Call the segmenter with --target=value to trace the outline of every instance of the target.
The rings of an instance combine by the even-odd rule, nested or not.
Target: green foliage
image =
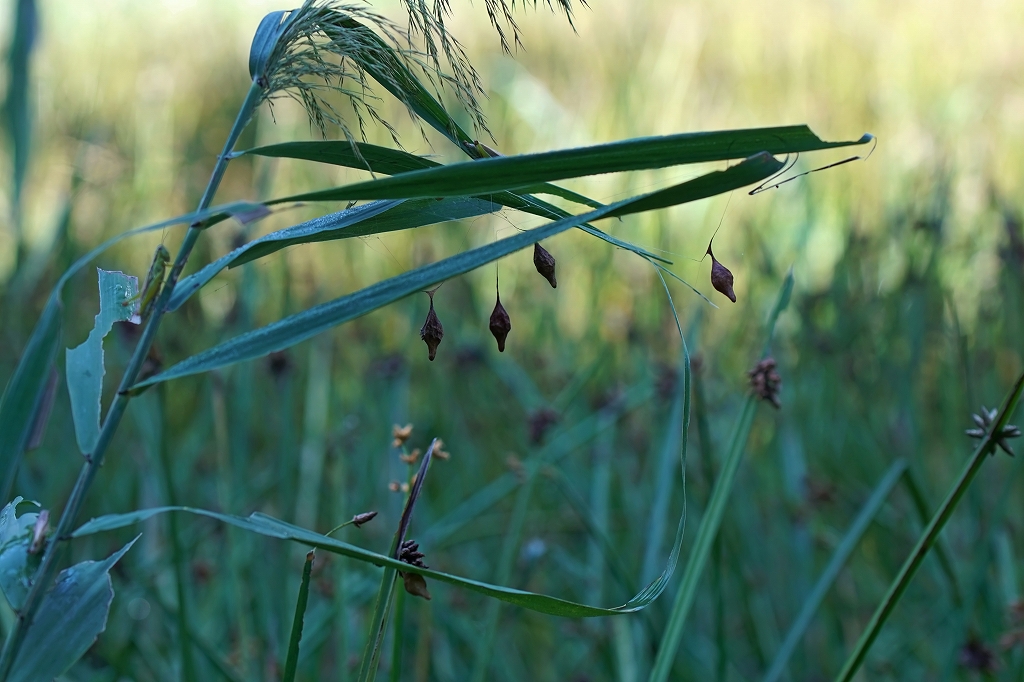
[[[0,518],[0,576],[11,606],[22,610],[29,627],[0,608],[5,644],[0,679],[52,678],[81,656],[107,622],[113,561],[79,563],[58,576],[62,556],[106,556],[137,523],[144,539],[121,563],[107,632],[69,675],[141,679],[374,679],[381,667],[394,679],[750,679],[790,672],[794,679],[866,665],[871,678],[955,677],[959,651],[974,634],[991,643],[1007,627],[1006,601],[1018,599],[1011,503],[1017,490],[989,435],[934,517],[927,491],[948,486],[950,463],[962,459],[965,406],[1005,389],[1021,331],[1020,274],[1010,255],[1000,261],[1001,298],[963,331],[934,255],[950,248],[942,229],[908,227],[937,218],[915,205],[891,220],[891,235],[849,237],[825,285],[779,264],[793,233],[817,234],[821,197],[807,179],[755,200],[770,213],[772,196],[797,196],[809,206],[805,226],[788,230],[728,214],[714,248],[735,272],[739,301],[718,311],[672,303],[669,276],[708,267],[686,264],[708,242],[679,245],[697,211],[686,204],[768,181],[784,164],[778,156],[869,142],[824,142],[803,126],[674,135],[497,157],[458,124],[485,131],[477,106],[477,77],[445,25],[448,3],[409,3],[409,36],[362,7],[307,1],[297,11],[268,14],[252,42],[249,89],[204,190],[196,212],[118,235],[76,261],[87,239],[52,253],[37,297],[3,293],[4,361],[13,368],[0,409],[0,459],[7,488],[65,510],[42,555],[28,552],[39,517],[13,514],[18,497]],[[84,338],[97,311],[93,290],[72,277],[93,259],[136,272],[151,248],[109,249],[121,240],[157,230],[177,257],[142,334],[118,325],[85,369],[57,364],[74,387],[90,372],[90,403],[110,405],[102,425],[74,417],[79,400],[48,390],[61,338]],[[394,121],[392,104],[372,97],[378,85],[427,125],[424,138],[469,161],[354,142],[345,122]],[[289,96],[306,106],[313,127],[348,139],[268,144],[256,106]],[[772,350],[784,379],[781,414],[769,418],[741,381],[750,359]],[[418,292],[443,282],[436,301],[447,332],[436,363],[428,366],[415,333],[427,302]],[[231,126],[225,112],[203,109],[181,172],[207,173],[213,155],[205,136]],[[495,285],[514,322],[508,352],[498,356],[485,331]],[[542,240],[558,258],[560,288],[553,292],[518,252]],[[874,276],[892,242],[914,250],[903,278],[884,292]],[[633,170],[615,190],[582,193],[549,183]],[[76,483],[68,478],[78,423],[88,424],[89,456]],[[692,380],[703,466],[686,472]],[[371,201],[293,224],[282,221],[337,200]],[[486,1],[491,21],[520,37],[506,2]],[[398,588],[398,573],[430,581],[429,603]],[[429,568],[401,560],[400,545],[414,535]],[[226,192],[261,200],[210,207],[223,179]],[[931,567],[926,555],[946,525],[949,544]],[[409,422],[415,433],[389,448],[391,425]],[[1008,650],[1003,674],[1013,680],[1024,660]],[[116,388],[96,378],[106,365],[122,377]],[[693,541],[683,534],[687,508],[699,527]],[[680,178],[678,165],[716,163]],[[434,458],[437,435],[452,461]],[[441,94],[462,101],[464,112],[444,105]],[[262,237],[254,229],[261,218],[274,224]],[[374,522],[340,521],[377,511]],[[174,225],[189,226],[180,247]],[[670,293],[667,308],[652,282]],[[996,426],[1011,418],[1011,399]]]

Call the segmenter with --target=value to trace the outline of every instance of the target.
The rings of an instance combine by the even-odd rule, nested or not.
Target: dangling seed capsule
[[[497,343],[499,352],[504,352],[506,338],[511,329],[510,317],[498,298],[489,320],[489,328]]]
[[[712,258],[711,281],[714,288],[727,297],[734,303],[737,301],[733,288],[734,277],[730,270],[720,263],[715,257],[709,245],[707,253]]]
[[[557,288],[557,283],[555,273],[555,269],[556,261],[552,255],[538,243],[535,244],[533,260],[536,268],[539,273],[548,280],[552,288]]]
[[[425,321],[420,331],[421,338],[426,344],[428,348],[428,357],[431,362],[435,359],[437,349],[443,337],[443,328],[435,312],[433,304],[433,292],[428,292],[430,299],[430,308]]]

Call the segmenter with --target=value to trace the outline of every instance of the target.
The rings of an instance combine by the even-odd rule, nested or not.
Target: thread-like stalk
[[[34,575],[30,591],[0,654],[0,682],[6,681],[32,621],[53,581],[63,547],[61,541],[69,536],[89,490],[103,461],[107,449],[126,410],[130,397],[127,392],[135,382],[152,345],[168,301],[202,229],[198,223],[193,223],[186,234],[169,275],[148,322],[129,362],[103,425],[94,451],[88,455],[59,521],[52,541],[48,544],[39,567]],[[209,207],[225,173],[230,153],[261,100],[263,90],[254,82],[249,90],[214,168],[197,210],[202,211]]]

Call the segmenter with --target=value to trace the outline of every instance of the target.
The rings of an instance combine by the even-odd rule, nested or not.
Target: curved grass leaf
[[[89,648],[105,628],[109,608],[114,595],[109,574],[110,569],[132,547],[138,536],[104,561],[88,561],[77,564],[61,572],[54,587],[44,598],[42,605],[35,615],[13,665],[9,678],[9,682],[37,682],[54,679],[70,668]]]
[[[249,214],[263,205],[247,202],[234,202],[199,212],[189,213],[150,225],[130,230],[107,240],[77,260],[62,276],[55,285],[0,401],[0,475],[2,482],[0,500],[9,498],[21,459],[32,436],[33,427],[39,423],[38,415],[43,404],[50,372],[60,344],[62,296],[63,288],[70,278],[96,257],[115,244],[130,237],[176,225],[187,224],[208,219],[213,216]]]
[[[825,596],[878,512],[907,469],[907,461],[901,458],[894,462],[875,488],[833,554],[827,565],[805,601],[779,649],[768,671],[763,678],[763,682],[776,682],[783,674],[790,657],[806,631]]]
[[[132,387],[133,391],[161,382],[208,371],[269,354],[295,345],[333,327],[375,310],[436,283],[465,273],[585,222],[680,204],[715,195],[754,183],[776,172],[782,166],[781,162],[767,154],[759,154],[726,170],[714,172],[664,190],[622,201],[588,213],[560,220],[408,272],[286,318],[272,324],[238,336],[215,347],[191,357]]]
[[[306,556],[303,569],[299,592],[298,592],[284,671],[282,678],[283,682],[294,682],[298,664],[299,650],[302,634],[305,614],[308,601],[311,573],[315,556],[314,551],[309,551]]]
[[[71,537],[81,537],[128,526],[162,513],[177,511],[208,517],[264,536],[291,541],[382,567],[420,575],[424,577],[460,587],[534,611],[555,616],[575,618],[604,616],[636,612],[650,604],[660,593],[664,585],[658,580],[625,604],[617,607],[605,608],[582,604],[559,598],[506,587],[498,586],[434,570],[414,566],[390,557],[301,528],[260,513],[254,513],[247,517],[234,516],[206,510],[186,507],[159,507],[122,514],[114,514],[95,518],[74,531]]]
[[[634,139],[586,147],[533,154],[495,157],[411,171],[390,177],[292,196],[267,202],[388,199],[428,197],[485,195],[552,181],[597,174],[662,168],[680,165],[751,157],[759,153],[780,154],[818,150],[864,144],[874,139],[867,134],[854,141],[822,142],[806,125],[786,127],[682,134]]]
[[[292,245],[344,239],[401,230],[478,216],[499,210],[499,206],[490,202],[464,198],[450,198],[441,200],[425,199],[411,201],[393,200],[373,202],[324,216],[271,233],[237,248],[180,281],[173,291],[167,310],[172,311],[177,309],[198,290],[225,268],[232,268],[265,256]]]
[[[664,682],[669,679],[673,663],[683,636],[683,630],[689,611],[693,604],[702,575],[725,513],[756,411],[757,397],[751,394],[747,398],[733,431],[725,459],[714,485],[677,593],[649,679],[650,682]],[[785,280],[775,305],[769,317],[767,337],[771,336],[778,317],[788,304],[793,284],[793,276],[791,270]]]
[[[964,495],[986,459],[995,452],[997,441],[995,437],[1008,422],[1015,410],[1024,390],[1024,374],[1021,374],[1005,398],[996,418],[986,436],[982,439],[943,502],[935,513],[883,598],[842,669],[836,678],[836,682],[849,682],[856,674],[875,640],[930,550],[937,540],[960,500]]]

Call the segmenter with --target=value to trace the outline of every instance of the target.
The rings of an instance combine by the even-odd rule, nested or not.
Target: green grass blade
[[[178,511],[211,518],[242,529],[268,537],[291,541],[388,569],[419,574],[426,578],[453,585],[530,610],[555,616],[573,618],[607,616],[640,611],[654,601],[662,591],[670,573],[667,568],[662,576],[623,605],[609,608],[593,606],[541,594],[491,584],[431,569],[420,568],[381,554],[292,525],[260,513],[254,513],[247,517],[236,516],[207,510],[187,507],[159,507],[103,516],[91,520],[72,533],[72,537],[82,537],[135,524],[159,514]]]
[[[584,223],[599,218],[623,215],[690,202],[748,185],[769,176],[781,167],[781,162],[764,153],[748,159],[724,171],[717,171],[664,190],[622,201],[588,213],[557,221],[404,273],[351,294],[317,306],[256,330],[243,334],[176,364],[167,370],[131,387],[135,390],[160,382],[209,371],[285,349],[336,326],[366,314],[434,284],[460,275]]]
[[[304,564],[300,586],[296,602],[283,677],[283,682],[294,682],[298,665],[299,651],[302,634],[305,613],[308,601],[311,572],[316,553],[312,550],[307,553]]]
[[[758,398],[751,394],[745,402],[732,434],[726,457],[712,491],[689,559],[649,678],[650,682],[664,682],[668,679],[683,636],[683,630],[689,611],[695,599],[700,580],[722,521],[752,424]],[[769,316],[766,336],[770,339],[779,316],[788,304],[793,286],[792,269],[784,281],[778,298]]]
[[[364,143],[351,144],[345,141],[330,141],[314,142],[292,142],[257,148],[240,153],[273,157],[302,159],[361,169],[372,168],[373,172],[392,175],[423,169],[441,167],[439,163],[401,151]],[[547,193],[596,208],[601,208],[603,204],[564,189],[548,184],[527,187],[519,192],[500,192],[476,198],[554,220],[569,217],[569,213],[530,194]],[[585,231],[612,244],[661,261],[669,262],[662,257],[610,236],[588,224],[578,226]]]
[[[176,310],[197,291],[224,269],[235,267],[294,245],[353,238],[474,217],[499,210],[498,204],[476,199],[450,198],[439,201],[431,199],[406,201],[392,200],[373,202],[316,218],[266,235],[235,249],[181,280],[175,288],[168,305],[167,311]]]
[[[829,562],[809,594],[780,647],[768,671],[763,678],[763,682],[776,682],[783,674],[790,657],[806,631],[825,596],[836,579],[872,521],[902,476],[907,472],[907,461],[901,458],[894,462],[875,488],[845,535],[835,550]]]
[[[734,430],[727,456],[715,485],[701,524],[676,597],[650,677],[651,682],[665,682],[669,677],[676,653],[681,642],[685,621],[696,595],[697,589],[715,537],[719,528],[747,440],[756,408],[757,397],[748,396]]]
[[[1006,397],[995,421],[970,458],[955,483],[923,532],[911,553],[880,603],[851,654],[835,679],[839,682],[848,682],[853,679],[882,628],[892,613],[916,572],[932,547],[987,457],[995,451],[996,443],[994,436],[1007,424],[1017,405],[1024,387],[1024,374],[1021,374]]]
[[[520,546],[530,501],[542,461],[534,460],[533,465],[527,468],[526,479],[519,489],[508,525],[505,531],[496,576],[496,583],[503,584],[510,582],[514,565]],[[486,678],[499,621],[501,602],[493,601],[487,605],[478,636],[475,657],[470,678],[471,682],[483,682]]]
[[[11,142],[12,154],[12,202],[17,255],[19,260],[25,247],[22,241],[22,215],[21,206],[24,183],[31,154],[32,128],[32,110],[29,84],[31,55],[38,32],[38,12],[35,0],[16,0],[15,5],[14,28],[12,33],[7,62],[7,89],[3,107],[6,132]]]
[[[823,142],[805,126],[681,134],[660,137],[640,138],[586,147],[533,154],[495,157],[407,172],[400,175],[272,200],[271,204],[292,201],[327,201],[483,195],[532,186],[538,183],[606,173],[654,169],[694,163],[748,158],[761,153],[776,154],[827,149],[868,143],[873,139],[869,134],[857,140],[837,142]]]

